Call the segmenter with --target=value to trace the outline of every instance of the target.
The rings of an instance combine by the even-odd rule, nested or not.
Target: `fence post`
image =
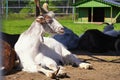
[[[8,16],[8,0],[6,0],[6,20]]]
[[[3,3],[2,5],[3,0],[0,0],[0,32],[2,31],[2,7]],[[2,48],[1,39],[0,42],[0,69],[2,66]],[[0,80],[3,80],[2,70],[0,70]],[[0,34],[0,39],[2,37],[1,32]]]

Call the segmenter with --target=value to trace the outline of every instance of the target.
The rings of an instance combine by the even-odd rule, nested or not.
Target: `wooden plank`
[[[112,22],[113,24],[120,15],[120,10],[114,19],[113,20]]]

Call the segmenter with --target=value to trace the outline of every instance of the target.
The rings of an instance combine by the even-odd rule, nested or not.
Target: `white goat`
[[[52,38],[44,37],[44,45],[43,43],[40,47],[40,53],[36,56],[35,60],[36,64],[38,64],[42,66],[44,68],[55,72],[58,71],[55,76],[63,75],[66,74],[65,69],[63,66],[64,65],[71,65],[75,66],[74,65],[79,67],[82,68],[87,69],[91,68],[91,64],[83,62],[82,62],[74,55],[69,51],[60,43],[54,39]],[[59,72],[58,70],[59,68]]]
[[[57,70],[58,68],[58,66],[67,65],[75,65],[81,68],[87,69],[91,67],[91,64],[83,62],[82,63],[79,59],[78,60],[76,56],[71,53],[71,52],[66,49],[66,47],[65,47],[59,42],[52,38],[44,37],[44,45],[43,43],[41,47],[40,45],[40,49],[41,53],[40,55],[39,53],[36,59],[36,63],[41,64],[43,66],[53,70]]]
[[[55,73],[55,72],[47,70],[46,70],[40,66],[40,65],[35,62],[35,59],[38,54],[42,54],[40,52],[41,49],[40,49],[44,41],[43,39],[43,35],[45,32],[52,33],[52,34],[55,33],[62,33],[64,32],[63,27],[55,18],[54,20],[53,12],[49,12],[45,14],[43,15],[45,16],[40,16],[36,18],[36,19],[29,28],[29,29],[22,33],[19,38],[15,45],[15,50],[19,58],[22,65],[24,71],[31,72],[36,72],[40,71],[44,73],[48,76],[52,76]],[[52,72],[53,74],[51,74]]]
[[[32,72],[43,72],[46,76],[50,77],[54,77],[57,73],[57,72],[61,74],[62,73],[62,69],[58,67],[62,64],[74,64],[82,68],[88,69],[91,65],[87,63],[83,63],[72,54],[61,44],[55,40],[51,38],[44,38],[43,40],[43,34],[46,32],[53,34],[54,33],[62,33],[64,32],[63,27],[58,21],[54,19],[54,15],[53,12],[48,12],[42,16],[37,17],[36,19],[29,28],[29,29],[22,33],[19,38],[15,45],[15,50],[20,60],[21,64],[23,68],[22,69],[23,71]],[[48,68],[50,69],[46,69],[46,67]]]

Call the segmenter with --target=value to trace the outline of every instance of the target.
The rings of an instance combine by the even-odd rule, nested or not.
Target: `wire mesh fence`
[[[6,17],[7,17],[11,14],[15,14],[28,15],[34,15],[35,13],[35,7],[34,0],[1,0],[1,5],[2,3],[1,8],[2,6],[1,14],[5,16]],[[53,11],[58,15],[62,15],[71,14],[73,13],[73,6],[71,6],[73,2],[70,2],[73,0],[49,0],[49,9]],[[40,4],[42,4],[47,0],[39,0],[41,1]]]

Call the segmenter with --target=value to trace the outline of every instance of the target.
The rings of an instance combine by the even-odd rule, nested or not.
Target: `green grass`
[[[26,30],[31,24],[34,20],[34,18],[28,18],[26,19],[13,19],[3,20],[3,24],[2,31],[10,34],[19,34]],[[75,33],[78,35],[79,35],[85,31],[89,29],[98,29],[102,31],[104,26],[106,25],[104,24],[105,25],[101,24],[103,25],[97,24],[89,24],[83,23],[85,24],[77,23],[73,23],[73,22],[70,18],[69,20],[67,19],[66,19],[62,18],[64,19],[60,18],[58,19],[57,19],[60,23],[70,29]],[[120,23],[116,23],[118,24],[115,24],[115,28],[116,30],[120,30]]]
[[[91,29],[97,29],[101,31],[103,31],[103,29],[105,25],[106,24],[98,24],[84,23],[75,23],[71,20],[59,20],[60,23],[72,30],[73,30],[73,32],[77,34],[78,35],[79,35],[85,32],[86,30]],[[114,23],[115,29],[116,30],[120,30],[120,23],[116,23],[115,25]]]
[[[19,34],[26,30],[31,24],[31,23],[35,20],[31,18],[29,19],[24,19],[20,20],[16,19],[17,20],[13,20],[7,19],[9,20],[3,20],[3,24],[2,31],[10,34]]]
[[[72,30],[74,30],[72,31],[78,35],[84,32],[89,29],[97,29],[101,30],[103,27],[103,25],[93,24],[85,24],[75,23],[71,20],[61,20],[60,23]]]

